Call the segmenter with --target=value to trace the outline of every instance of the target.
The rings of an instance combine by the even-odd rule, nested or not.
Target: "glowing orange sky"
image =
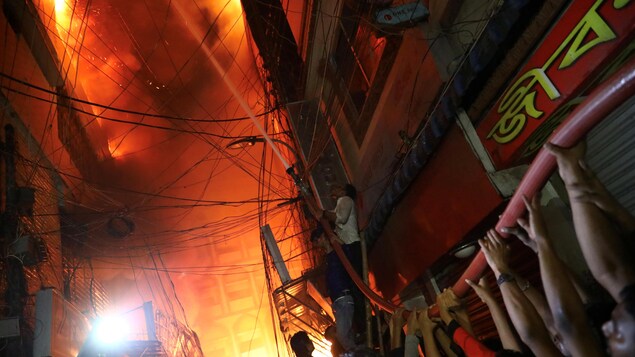
[[[245,115],[206,59],[212,54],[217,57],[254,111],[263,112],[263,92],[245,31],[240,1],[186,1],[145,4],[140,2],[93,0],[88,10],[80,0],[73,14],[70,0],[51,0],[40,4],[40,13],[56,19],[48,27],[70,81],[76,76],[75,90],[90,101],[139,112],[194,118],[228,118]],[[298,233],[292,205],[280,210],[274,202],[263,208],[270,210],[265,221],[258,221],[254,205],[158,209],[152,212],[145,209],[184,203],[177,200],[114,194],[81,203],[105,210],[126,208],[136,223],[135,235],[122,245],[126,254],[118,250],[114,258],[93,261],[113,299],[113,310],[127,310],[151,298],[160,309],[172,309],[182,323],[186,319],[200,337],[204,351],[208,356],[267,355],[276,353],[258,231],[258,224],[269,223],[278,239]],[[237,201],[256,197],[260,194],[266,198],[292,197],[296,194],[281,164],[268,151],[266,169],[271,171],[265,192],[259,192],[258,177],[263,147],[252,147],[243,152],[221,153],[226,142],[216,138],[168,131],[99,119],[100,130],[107,135],[107,146],[112,158],[104,163],[110,170],[102,183],[165,196],[207,200]],[[95,115],[181,130],[199,131],[228,136],[257,135],[253,125],[247,121],[219,125],[215,123],[185,124],[160,118],[140,117],[92,107]],[[182,315],[171,293],[162,295],[155,290],[162,286],[169,290],[168,274],[187,313]],[[288,240],[280,247],[284,257],[296,256],[301,248],[297,241]],[[289,263],[292,277],[297,277],[306,266],[301,255]],[[160,258],[172,272],[155,273],[151,269]],[[248,215],[243,222],[222,225],[213,222]],[[149,257],[147,247],[163,246]],[[211,23],[214,33],[201,42]],[[86,10],[85,22],[77,13]],[[135,273],[121,266],[136,266]],[[170,241],[186,242],[172,247]],[[214,229],[204,228],[209,223]]]

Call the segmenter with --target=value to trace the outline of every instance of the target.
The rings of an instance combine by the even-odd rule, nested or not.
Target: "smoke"
[[[90,201],[81,203],[91,211],[103,213],[83,220],[91,237],[86,244],[88,253],[93,257],[96,273],[108,288],[119,309],[129,309],[146,300],[153,300],[157,307],[183,321],[187,318],[208,352],[218,340],[239,332],[209,327],[209,322],[241,312],[255,321],[242,325],[260,326],[268,309],[259,310],[265,293],[256,204],[214,206],[210,201],[242,201],[259,195],[258,180],[262,147],[251,147],[248,152],[226,153],[222,150],[232,140],[215,137],[251,135],[255,133],[250,121],[222,123],[202,123],[144,116],[94,108],[95,113],[102,116],[101,127],[106,134],[113,157],[103,163],[100,181],[91,185]],[[257,114],[263,109],[259,101],[262,93],[250,48],[245,37],[239,2],[166,0],[162,1],[92,0],[90,4],[89,28],[84,39],[79,78],[90,100],[136,112],[186,118],[222,119],[246,115],[209,62],[210,53],[217,58]],[[134,221],[134,233],[123,240],[107,235],[108,222],[114,215]],[[269,195],[296,196],[285,183],[283,166],[275,163],[266,168],[273,171]],[[288,225],[287,212],[281,211],[268,217],[274,226]],[[109,117],[140,124],[163,127],[167,130],[110,121]],[[172,283],[186,311],[185,317],[172,292]],[[181,6],[187,21],[176,11],[175,6]],[[263,336],[270,334],[268,330],[257,332]],[[211,135],[186,133],[182,131],[207,133]],[[196,33],[206,34],[203,42]]]
[[[209,7],[198,7],[195,2],[174,2],[122,1],[110,2],[98,0],[91,5],[101,9],[92,21],[97,39],[87,37],[84,45],[92,49],[101,60],[86,66],[82,80],[92,100],[135,111],[181,117],[212,119],[245,115],[223,85],[221,77],[211,66],[205,50],[210,50],[219,60],[237,83],[242,83],[246,96],[255,91],[244,83],[255,82],[255,73],[252,69],[250,54],[243,38],[242,20],[237,12],[234,16],[216,16],[213,11],[222,11],[226,15],[230,14],[229,7],[221,7],[213,1]],[[180,134],[176,131],[160,130],[110,122],[106,120],[102,122],[116,157],[125,157],[116,164],[134,162],[122,170],[125,182],[131,182],[127,173],[138,176],[136,171],[155,169],[158,161],[169,162],[178,157],[176,150],[148,150],[142,155],[129,155],[134,152],[169,142],[169,147],[192,144],[192,136]],[[126,120],[185,131],[208,132],[213,134],[230,136],[237,127],[240,135],[247,126],[238,124],[205,124],[136,116],[124,116]],[[216,138],[200,135],[195,139],[211,147],[216,143],[223,146]],[[192,18],[184,22],[176,9],[182,5],[182,11]],[[106,110],[102,115],[120,118],[121,114]],[[196,33],[208,34],[203,41],[197,41]],[[222,30],[234,29],[228,36]]]

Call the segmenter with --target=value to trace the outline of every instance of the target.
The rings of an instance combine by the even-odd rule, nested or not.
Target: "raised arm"
[[[635,232],[635,217],[614,198],[584,161],[580,160],[579,165],[584,176],[584,180],[581,180],[580,184],[573,184],[568,187],[568,192],[572,200],[592,204],[598,207],[609,219],[613,221],[622,233],[629,234]]]
[[[420,331],[420,328],[417,319],[417,311],[415,308],[408,316],[406,327],[406,332],[404,346],[404,357],[419,357],[419,340],[416,334]]]
[[[544,147],[555,156],[558,163],[560,175],[565,183],[570,199],[575,229],[584,257],[595,279],[619,302],[619,292],[625,287],[635,282],[635,270],[625,245],[611,219],[617,220],[622,231],[631,229],[635,224],[629,214],[612,198],[599,182],[582,163],[584,152],[578,147],[571,149],[564,149],[548,144]]]
[[[494,352],[490,350],[471,335],[455,320],[453,311],[451,310],[459,306],[456,302],[457,299],[452,290],[447,289],[437,296],[437,303],[439,310],[439,314],[447,329],[448,336],[468,355],[494,357]]]
[[[425,357],[441,357],[440,353],[435,340],[434,331],[436,325],[429,317],[428,312],[429,311],[425,310],[418,313],[417,318],[418,325],[421,331],[423,337],[425,349],[424,353]]]
[[[565,264],[558,257],[552,247],[545,224],[540,212],[540,202],[536,196],[531,203],[525,198],[525,204],[529,214],[529,220],[519,219],[519,224],[537,244],[539,261],[542,280],[546,295],[555,324],[556,328],[563,339],[565,345],[574,356],[602,356],[603,352],[591,332],[589,323],[581,300],[573,284],[569,278]]]
[[[390,351],[388,355],[390,357],[419,357],[419,341],[415,334],[419,330],[416,315],[416,309],[409,314],[406,326],[405,343],[402,338],[402,334],[404,326],[404,320],[403,316],[404,312],[404,308],[398,308],[391,317],[390,320],[389,325],[391,341]]]
[[[521,277],[517,274],[514,274],[515,279],[518,286],[527,298],[532,304],[542,319],[546,327],[551,333],[555,333],[555,327],[553,327],[553,319],[544,295],[532,287],[529,281]],[[517,237],[520,241],[537,254],[538,250],[536,242],[529,237],[526,231],[518,226],[513,227],[502,227],[503,232]]]
[[[458,357],[459,355],[463,356],[462,351],[455,351],[453,348],[455,345],[459,350],[458,345],[454,344],[443,328],[435,328],[433,330],[434,338],[436,338],[436,341],[441,348],[445,355],[449,357]],[[427,344],[426,347],[427,349]]]
[[[488,283],[485,277],[481,277],[478,284],[466,279],[467,284],[470,286],[487,306],[490,311],[494,323],[501,340],[503,348],[509,350],[521,351],[520,345],[515,336],[506,314],[497,302],[489,289]]]
[[[514,276],[518,286],[535,309],[538,314],[541,318],[551,337],[553,343],[563,355],[571,355],[563,344],[561,337],[556,329],[553,317],[546,299],[543,293],[531,285],[529,281],[515,273]],[[515,236],[535,253],[538,254],[538,249],[535,241],[529,238],[525,230],[517,226],[513,227],[506,227],[502,229],[504,232]]]
[[[453,320],[455,320],[470,336],[474,337],[474,333],[467,311],[460,298],[457,297],[451,289],[446,289],[442,297],[446,309],[450,314]]]
[[[523,342],[528,345],[536,356],[560,356],[560,354],[552,342],[549,334],[541,318],[536,310],[516,283],[513,272],[508,265],[509,248],[495,230],[490,230],[484,239],[478,241],[490,267],[494,273],[504,301],[505,306],[515,328]]]

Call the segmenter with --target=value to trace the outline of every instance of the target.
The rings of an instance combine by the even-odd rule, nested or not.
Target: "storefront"
[[[517,72],[500,90],[501,94],[485,115],[470,118],[477,133],[470,138],[470,132],[462,132],[458,125],[453,124],[432,157],[407,190],[402,200],[397,204],[371,254],[370,263],[374,286],[387,299],[405,298],[404,289],[410,292],[413,284],[425,289],[431,273],[428,269],[436,263],[447,262],[447,253],[462,244],[478,238],[505,204],[506,195],[500,188],[502,174],[518,167],[529,163],[553,131],[594,89],[633,58],[635,27],[635,5],[630,1],[587,1],[571,2]],[[589,135],[589,162],[610,189],[632,212],[635,208],[635,201],[627,186],[633,183],[632,170],[635,144],[632,124],[633,104],[632,100],[619,108]],[[478,149],[466,143],[476,137],[488,155],[490,162],[479,161]],[[552,186],[554,197],[566,202],[556,184]],[[447,287],[452,281],[446,281],[437,288]],[[462,269],[466,264],[456,264],[456,269]],[[459,276],[454,272],[445,275]]]

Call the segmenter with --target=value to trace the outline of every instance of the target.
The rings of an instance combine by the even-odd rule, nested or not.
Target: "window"
[[[370,122],[390,68],[396,56],[397,50],[401,41],[401,37],[383,37],[372,24],[368,15],[372,13],[372,9],[367,9],[362,13],[345,4],[343,7],[339,23],[339,32],[335,52],[331,58],[332,63],[330,65],[334,73],[331,79],[335,94],[338,98],[347,119],[358,143],[362,141]],[[329,108],[333,112],[337,112],[339,108]]]

